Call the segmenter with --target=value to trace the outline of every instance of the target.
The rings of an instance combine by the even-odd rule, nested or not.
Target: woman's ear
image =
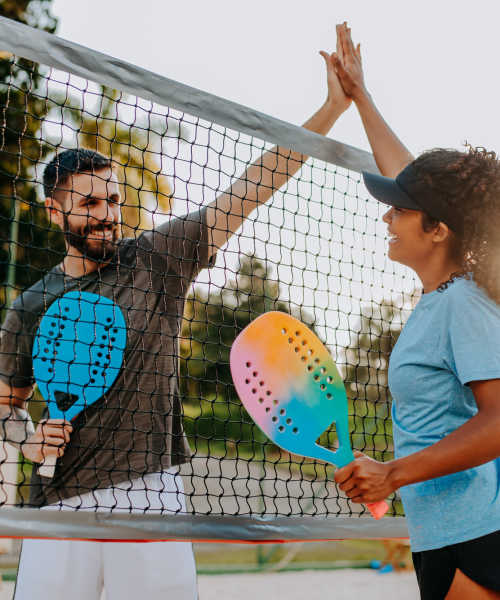
[[[434,230],[433,237],[433,241],[437,243],[444,242],[452,236],[452,232],[450,228],[443,222],[439,222]]]

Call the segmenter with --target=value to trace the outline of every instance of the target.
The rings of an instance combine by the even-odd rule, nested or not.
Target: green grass
[[[195,553],[198,570],[202,572],[210,572],[269,569],[288,556],[287,567],[292,569],[313,568],[327,569],[350,566],[368,566],[371,561],[376,559],[381,560],[384,556],[384,550],[382,542],[374,540],[342,540],[344,541],[271,544],[194,544]]]

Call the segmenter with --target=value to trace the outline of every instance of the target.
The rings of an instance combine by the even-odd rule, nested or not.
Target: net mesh
[[[17,388],[32,384],[32,342],[41,318],[56,298],[71,291],[97,293],[113,299],[125,316],[128,340],[118,377],[95,403],[76,414],[71,441],[52,481],[39,480],[35,465],[5,443],[1,462],[3,505],[37,506],[47,502],[64,508],[185,512],[198,515],[341,516],[367,515],[365,507],[351,503],[334,485],[331,466],[290,454],[274,446],[252,422],[234,391],[229,368],[229,349],[238,332],[259,315],[272,309],[289,313],[303,321],[326,343],[343,375],[349,400],[349,425],[353,447],[383,461],[394,457],[387,376],[388,357],[415,299],[413,276],[385,259],[385,227],[381,219],[383,208],[368,198],[358,173],[312,158],[293,175],[291,151],[194,116],[4,53],[0,61],[0,225],[1,229],[0,268],[3,329],[0,361],[2,383]],[[66,256],[65,238],[44,207],[43,173],[49,163],[67,149],[93,149],[110,158],[122,200],[123,240],[109,267],[79,278],[66,278],[57,268]],[[272,153],[275,167],[260,167],[262,186],[268,190],[284,171],[289,180],[273,193],[271,200],[257,208],[211,260],[204,209],[238,180],[253,186],[245,170],[265,152]],[[27,406],[35,424],[46,415],[46,405],[38,388]],[[337,441],[334,425],[321,436],[320,443],[334,449]],[[65,194],[78,194],[75,177],[68,179]],[[403,514],[397,495],[391,499],[391,514]],[[169,471],[169,480],[150,478],[158,471]],[[239,207],[246,195],[233,195],[234,205]],[[105,185],[113,184],[109,177],[100,177]],[[83,242],[90,233],[81,229]],[[94,492],[107,488],[109,495]]]

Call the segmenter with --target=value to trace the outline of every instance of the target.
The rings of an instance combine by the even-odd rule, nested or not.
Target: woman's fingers
[[[351,31],[351,29],[346,27],[346,36],[350,54],[353,56],[357,55],[356,54],[356,50],[352,40]]]

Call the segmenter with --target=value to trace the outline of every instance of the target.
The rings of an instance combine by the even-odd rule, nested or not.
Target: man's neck
[[[60,265],[61,269],[65,275],[75,278],[80,278],[102,269],[108,265],[110,261],[103,263],[92,260],[84,256],[74,248],[70,247],[66,256]]]

